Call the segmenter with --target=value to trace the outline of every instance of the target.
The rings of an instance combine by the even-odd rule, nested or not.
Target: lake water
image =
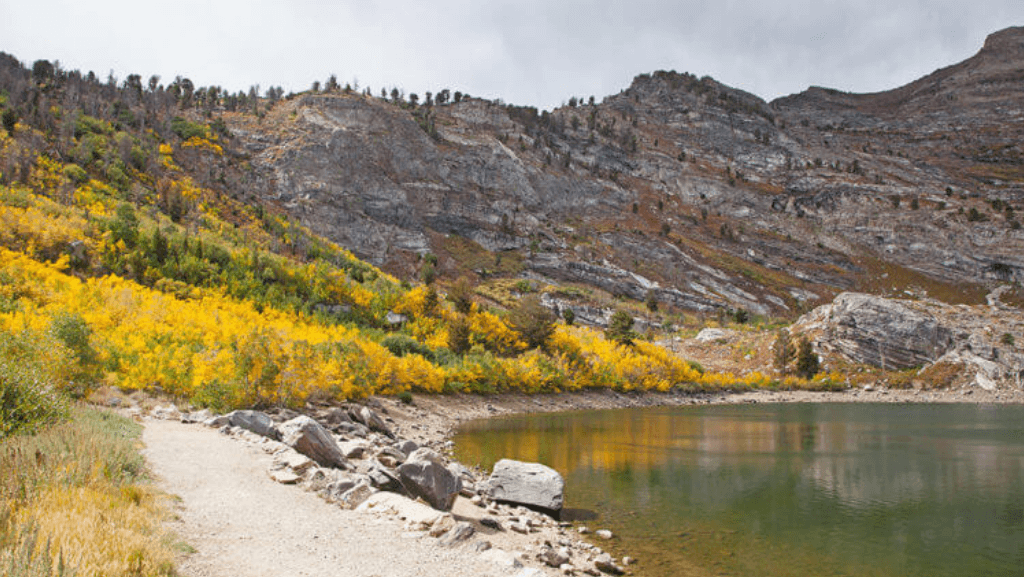
[[[457,458],[489,469],[500,457],[540,462],[557,469],[566,479],[566,508],[593,511],[599,518],[584,522],[593,529],[609,528],[619,537],[606,549],[639,557],[638,575],[817,576],[1024,576],[1024,407],[979,405],[849,404],[768,404],[634,409],[527,415],[467,423],[455,438]]]

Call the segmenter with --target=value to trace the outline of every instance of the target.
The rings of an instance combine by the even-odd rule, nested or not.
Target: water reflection
[[[733,558],[713,562],[741,575],[787,574],[779,555],[803,564],[793,575],[807,574],[808,567],[838,575],[902,575],[1015,574],[1024,561],[1024,407],[892,405],[799,405],[791,404],[609,411],[518,417],[468,425],[456,439],[459,458],[488,467],[501,457],[544,462],[566,475],[568,506],[596,509],[623,534],[649,547],[678,549],[678,533],[685,533],[684,541]],[[716,534],[710,547],[701,534]],[[753,556],[736,555],[736,547]]]

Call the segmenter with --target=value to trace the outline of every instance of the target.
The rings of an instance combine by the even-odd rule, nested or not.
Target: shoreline
[[[437,544],[431,531],[411,526],[402,508],[424,506],[391,493],[379,493],[380,507],[340,513],[336,504],[311,495],[308,516],[341,515],[332,521],[353,543],[332,546],[330,554],[360,555],[361,527],[375,526],[373,546],[412,539],[423,545],[410,560],[414,566],[442,554],[466,569],[453,575],[480,574],[479,567],[489,567],[488,572],[528,577],[617,573],[644,574],[645,560],[631,557],[637,552],[629,550],[596,521],[584,532],[581,523],[562,522],[522,508],[459,496],[449,515],[431,510],[433,516],[443,516],[472,525],[487,547],[479,548],[480,543],[448,549]],[[371,397],[358,402],[376,411],[397,436],[445,454],[452,466],[466,466],[453,458],[454,438],[460,425],[468,421],[520,414],[654,407],[765,403],[919,403],[1024,404],[1024,390],[979,391],[975,390],[930,391],[853,389],[840,392],[779,391],[749,391],[734,393],[635,392],[623,393],[604,389],[555,394],[441,395],[416,395],[409,404],[396,397]],[[200,435],[212,442],[236,446],[238,468],[253,469],[243,482],[261,482],[263,489],[254,494],[280,493],[281,502],[304,498],[299,493],[318,492],[317,485],[302,482],[289,489],[279,484],[267,466],[281,453],[281,444],[245,431],[227,435],[200,425],[147,425],[147,434]],[[185,574],[223,575],[232,574],[217,558],[226,554],[238,564],[246,557],[243,541],[233,545],[219,542],[214,531],[205,525],[209,512],[218,508],[190,494],[180,506],[185,519],[176,526],[185,541],[197,540],[199,553],[185,557]],[[231,487],[224,478],[206,479],[208,485],[223,492]],[[556,554],[566,556],[572,565],[553,566],[544,562]],[[143,420],[179,420],[172,415],[160,416],[155,409],[152,417],[135,414]],[[182,491],[193,485],[194,466],[181,475],[188,480]],[[309,407],[304,413],[312,415],[340,405]],[[472,474],[475,483],[487,478],[490,472],[477,469]],[[180,455],[181,446],[163,447],[166,455]],[[301,556],[287,563],[316,565]],[[241,540],[252,527],[235,528]],[[605,558],[608,570],[596,568],[601,557]],[[179,461],[165,456],[163,466]]]
[[[364,402],[372,408],[383,408],[387,419],[406,437],[448,452],[459,425],[469,421],[520,414],[602,410],[648,407],[764,403],[900,403],[933,404],[963,403],[972,404],[1024,404],[1024,390],[1012,389],[987,390],[967,388],[948,390],[892,389],[868,387],[835,392],[768,390],[733,392],[701,393],[635,391],[624,393],[606,389],[546,394],[502,393],[491,395],[464,393],[449,395],[416,395],[409,405],[393,397],[371,397]]]

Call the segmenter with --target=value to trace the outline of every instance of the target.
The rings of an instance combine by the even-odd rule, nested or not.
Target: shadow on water
[[[598,513],[592,510],[579,508],[563,508],[558,519],[563,522],[570,522],[589,521],[598,519],[599,517]]]

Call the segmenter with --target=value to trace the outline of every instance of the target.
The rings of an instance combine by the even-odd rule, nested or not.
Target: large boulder
[[[413,452],[403,464],[397,468],[399,477],[406,489],[411,495],[421,498],[437,510],[450,511],[461,488],[461,482],[458,476],[451,472],[437,453],[427,448],[420,448]]]
[[[329,432],[313,419],[307,416],[299,416],[282,424],[280,428],[284,443],[323,466],[327,467],[346,468],[347,464],[343,453]]]
[[[525,506],[557,516],[563,506],[564,492],[564,479],[557,471],[539,463],[530,463],[506,459],[502,459],[496,463],[491,475],[484,485],[485,492],[494,500]]]
[[[231,412],[228,416],[228,424],[241,428],[274,440],[280,440],[281,436],[271,417],[263,412],[251,410],[238,410]]]

